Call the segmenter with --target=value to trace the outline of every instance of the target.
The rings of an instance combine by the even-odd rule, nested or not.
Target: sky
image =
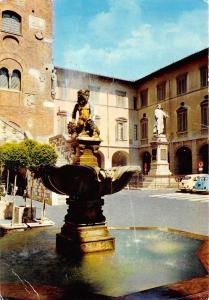
[[[208,47],[208,14],[209,0],[54,0],[54,48],[53,53],[55,66],[77,70],[111,77],[132,80],[136,80],[189,55]]]

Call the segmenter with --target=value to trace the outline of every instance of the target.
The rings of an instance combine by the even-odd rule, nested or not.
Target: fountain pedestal
[[[77,252],[84,253],[100,251],[113,250],[114,248],[114,237],[111,236],[105,223],[106,217],[103,215],[102,206],[104,203],[103,199],[91,200],[72,200],[68,197],[67,202],[69,206],[67,213],[65,217],[65,223],[61,229],[61,233],[57,234],[56,241],[56,247],[58,252],[66,255],[73,252]]]
[[[71,157],[70,157],[73,162],[73,164],[79,165],[92,166],[98,166],[97,159],[95,155],[98,151],[100,144],[102,140],[98,137],[90,137],[86,135],[82,135],[68,141],[68,142],[70,149]]]
[[[57,234],[56,239],[56,248],[59,253],[67,255],[73,252],[81,253],[85,253],[101,251],[112,250],[115,248],[115,238],[111,236],[105,223],[106,218],[103,214],[102,207],[104,204],[103,198],[89,199],[89,194],[84,199],[76,196],[74,199],[68,198],[67,203],[69,206],[65,219],[65,223],[61,229],[61,233]],[[99,137],[90,137],[86,135],[82,136],[79,136],[69,141],[70,148],[73,155],[72,160],[75,165],[98,167],[97,158],[94,154],[98,151],[101,140]]]

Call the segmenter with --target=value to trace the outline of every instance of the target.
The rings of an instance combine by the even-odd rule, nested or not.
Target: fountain
[[[140,168],[135,166],[128,166],[116,167],[106,170],[99,168],[95,154],[98,150],[101,142],[100,133],[93,120],[93,108],[88,101],[90,92],[87,90],[78,90],[78,99],[72,114],[72,120],[68,125],[68,131],[71,137],[69,141],[72,163],[61,167],[47,166],[41,166],[36,173],[36,177],[41,177],[44,185],[52,191],[61,194],[68,195],[67,202],[69,206],[65,219],[65,223],[56,237],[56,248],[59,253],[67,255],[73,253],[84,253],[109,250],[114,250],[114,237],[111,236],[105,222],[106,218],[103,214],[102,207],[104,203],[103,197],[104,195],[116,193],[125,187],[135,172],[140,172]],[[78,121],[75,120],[78,112]]]

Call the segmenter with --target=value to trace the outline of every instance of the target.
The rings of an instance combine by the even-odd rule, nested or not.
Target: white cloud
[[[109,0],[110,8],[108,12],[101,12],[90,22],[88,27],[89,41],[81,48],[70,46],[65,53],[65,61],[67,67],[78,69],[85,71],[130,79],[136,79],[166,65],[204,48],[207,47],[207,12],[202,10],[195,10],[187,12],[183,12],[174,23],[160,23],[154,25],[143,22],[139,17],[143,14],[139,5],[140,2],[135,0]]]

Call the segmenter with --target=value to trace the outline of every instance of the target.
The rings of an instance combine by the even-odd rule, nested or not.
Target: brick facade
[[[9,80],[11,85],[11,78],[15,69],[19,72],[21,79],[21,85],[19,90],[11,87],[13,86],[5,87],[1,85],[0,92],[0,116],[19,125],[29,136],[41,140],[48,140],[48,138],[53,132],[53,100],[51,94],[51,72],[53,68],[52,59],[52,46],[53,28],[52,19],[53,5],[51,0],[26,0],[5,0],[0,2],[0,68],[8,71]],[[8,15],[17,17],[17,23],[13,29],[8,20]]]

